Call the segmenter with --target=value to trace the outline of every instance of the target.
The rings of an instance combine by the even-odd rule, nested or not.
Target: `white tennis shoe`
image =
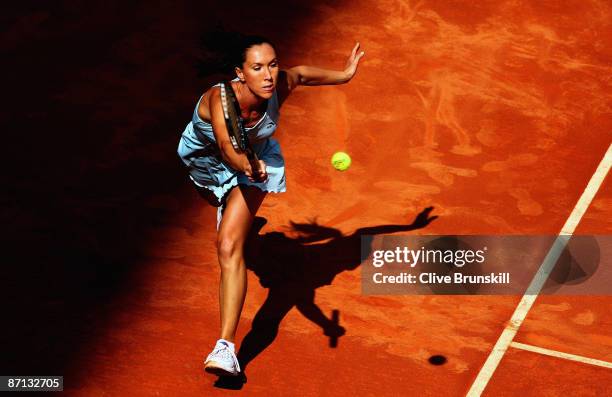
[[[238,376],[240,372],[240,368],[238,360],[235,354],[226,342],[220,339],[211,353],[207,357],[205,361],[205,371],[219,376]]]

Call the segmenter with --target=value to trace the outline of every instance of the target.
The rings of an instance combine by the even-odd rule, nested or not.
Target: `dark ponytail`
[[[201,56],[198,60],[198,70],[200,76],[204,76],[218,74],[233,75],[235,66],[241,68],[246,59],[246,54],[249,49],[254,46],[266,43],[274,47],[268,39],[262,36],[254,35],[246,35],[236,32],[231,32],[223,30],[217,30],[203,34],[200,41]]]
[[[239,38],[235,46],[232,50],[232,57],[231,64],[232,68],[237,67],[242,68],[242,66],[246,60],[246,55],[248,50],[255,45],[268,44],[273,47],[274,47],[268,39],[262,36],[256,35],[247,35]]]

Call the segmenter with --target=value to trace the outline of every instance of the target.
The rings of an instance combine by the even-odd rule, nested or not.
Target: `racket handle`
[[[248,150],[246,151],[247,157],[248,159],[252,169],[252,175],[253,175],[256,182],[262,182],[265,181],[261,178],[259,176],[261,170],[259,160],[256,154],[252,150]]]

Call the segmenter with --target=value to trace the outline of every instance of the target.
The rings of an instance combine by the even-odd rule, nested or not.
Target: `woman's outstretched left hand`
[[[347,82],[350,81],[355,74],[360,60],[364,56],[365,52],[364,51],[358,52],[360,47],[360,43],[358,41],[352,50],[350,55],[347,61],[344,72],[347,77]]]

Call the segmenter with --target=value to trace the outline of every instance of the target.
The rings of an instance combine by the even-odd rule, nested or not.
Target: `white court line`
[[[594,359],[568,353],[552,350],[530,345],[517,342],[513,342],[509,345],[515,348],[550,356],[579,362],[603,367],[610,368],[612,369],[612,363],[606,361]]]
[[[570,238],[604,180],[612,165],[612,144],[611,144],[571,213],[535,275],[505,328],[497,341],[467,394],[468,397],[476,397],[481,395],[491,378],[503,356],[512,342],[519,328],[524,320]]]

